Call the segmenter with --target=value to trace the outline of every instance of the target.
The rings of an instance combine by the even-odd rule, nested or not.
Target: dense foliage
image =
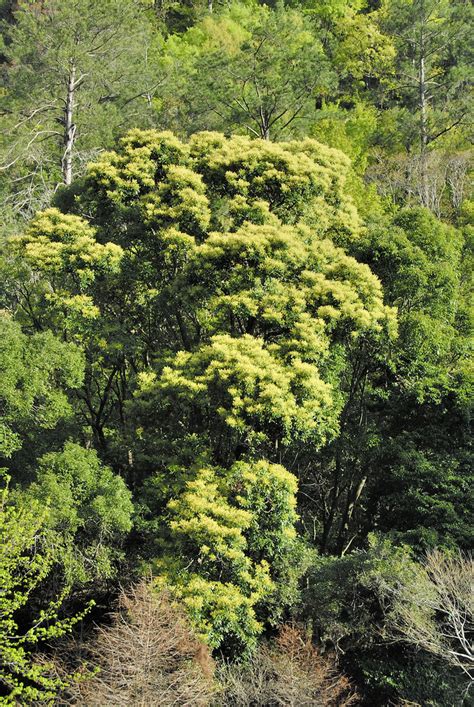
[[[0,503],[0,701],[23,704],[73,700],[86,704],[137,703],[159,693],[162,704],[467,704],[472,671],[472,455],[469,436],[472,401],[472,217],[469,80],[472,8],[466,0],[305,0],[265,5],[249,0],[229,4],[132,0],[4,0],[0,5],[2,27],[0,113],[0,466],[7,481]],[[111,624],[105,618],[122,588],[121,602]],[[103,627],[91,637],[92,618]]]

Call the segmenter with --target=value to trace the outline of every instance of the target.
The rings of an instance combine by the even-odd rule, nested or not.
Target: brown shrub
[[[352,689],[349,680],[339,672],[331,660],[322,656],[302,630],[293,626],[284,626],[276,640],[270,644],[263,645],[249,663],[243,665],[229,664],[221,667],[219,673],[221,690],[215,704],[220,705],[267,707],[281,705],[297,707],[309,706],[322,707],[348,706],[358,702],[357,696]]]
[[[214,663],[207,647],[196,639],[185,616],[165,593],[155,594],[146,582],[141,582],[129,594],[121,593],[118,610],[113,616],[111,626],[99,628],[89,653],[92,663],[99,667],[100,673],[73,688],[68,702],[86,707],[98,707],[134,705],[168,707],[172,705],[181,707],[209,705],[213,691]]]

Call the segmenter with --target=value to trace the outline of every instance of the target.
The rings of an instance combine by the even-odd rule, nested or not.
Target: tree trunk
[[[419,75],[419,93],[420,115],[420,176],[422,196],[422,204],[427,207],[429,206],[428,189],[427,160],[428,133],[427,120],[427,90],[425,60],[425,45],[424,26],[421,27],[420,44]]]
[[[348,490],[347,504],[342,518],[337,547],[338,555],[342,556],[345,552],[344,548],[345,540],[354,512],[362,493],[367,481],[367,476],[363,476],[358,482],[356,487]]]
[[[269,117],[266,112],[262,105],[261,105],[259,109],[259,117],[260,115],[259,125],[260,137],[265,140],[270,140],[270,122]],[[257,92],[259,87],[256,84]]]
[[[73,151],[76,132],[76,126],[73,121],[74,115],[74,101],[76,85],[76,66],[72,64],[70,70],[67,87],[67,93],[65,110],[64,131],[64,152],[62,160],[62,165],[63,183],[69,186],[72,182]]]

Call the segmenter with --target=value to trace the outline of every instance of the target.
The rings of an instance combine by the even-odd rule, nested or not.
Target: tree
[[[98,446],[105,447],[103,431],[104,419],[109,410],[106,406],[111,386],[118,374],[123,356],[117,347],[112,353],[112,360],[108,369],[103,365],[104,353],[103,338],[96,326],[100,311],[94,301],[94,293],[101,289],[105,295],[105,281],[113,290],[115,274],[119,272],[119,265],[123,252],[118,245],[112,243],[100,244],[95,238],[94,229],[81,219],[75,216],[62,214],[56,209],[47,209],[32,220],[23,235],[9,242],[6,258],[11,285],[7,298],[10,306],[27,326],[37,330],[52,329],[85,351],[86,367],[82,388],[76,394],[83,403],[78,415],[91,427]],[[100,366],[100,372],[95,381],[91,383],[91,369]]]
[[[144,535],[141,552],[149,562],[161,558],[160,577],[177,594],[184,597],[201,630],[215,645],[251,647],[265,624],[276,620],[291,599],[302,562],[294,538],[297,460],[301,445],[314,452],[337,431],[340,402],[337,386],[343,346],[361,336],[388,336],[393,329],[393,312],[383,305],[380,284],[371,272],[330,240],[357,238],[360,221],[343,184],[348,164],[343,155],[312,140],[280,144],[203,132],[184,144],[169,133],[133,131],[122,140],[116,152],[103,153],[84,178],[57,202],[63,208],[40,214],[15,246],[34,273],[34,313],[44,325],[70,332],[84,346],[87,366],[80,399],[100,454],[127,476],[140,502],[138,528]],[[77,315],[76,302],[92,316]],[[275,514],[273,525],[268,523],[266,507]]]
[[[183,601],[208,645],[243,655],[255,647],[255,638],[263,628],[258,615],[269,617],[275,622],[281,615],[283,609],[297,597],[297,582],[304,568],[301,564],[305,552],[297,540],[294,526],[297,518],[295,511],[296,478],[282,467],[261,461],[254,464],[239,462],[225,472],[203,468],[193,474],[194,480],[186,482],[186,491],[168,503],[170,542],[164,542],[165,553],[154,563],[160,574],[156,580],[165,586],[170,584]]]
[[[393,98],[403,107],[399,117],[405,122],[407,135],[406,148],[415,148],[419,158],[418,179],[421,205],[432,207],[429,180],[429,150],[434,149],[438,142],[460,126],[468,126],[471,109],[468,89],[471,39],[472,6],[463,0],[453,3],[442,0],[389,1],[383,4],[381,18],[385,31],[393,36],[398,52],[396,64],[397,76],[393,90]]]
[[[332,556],[319,556],[309,569],[307,585],[304,594],[303,611],[313,617],[315,624],[315,631],[323,645],[331,645],[341,656],[351,651],[369,652],[369,648],[377,644],[383,631],[383,611],[388,603],[387,596],[391,588],[418,575],[418,568],[408,547],[395,547],[388,539],[371,535],[364,549],[358,549],[339,558]]]
[[[286,625],[280,628],[277,638],[271,642],[261,645],[255,655],[247,663],[222,664],[218,669],[218,676],[222,691],[219,704],[225,705],[230,704],[241,707],[251,704],[260,707],[272,704],[299,705],[312,705],[319,707],[336,704],[345,706],[358,703],[358,696],[352,691],[350,682],[338,670],[330,658],[323,657],[301,627]]]
[[[79,676],[70,674],[58,679],[51,663],[35,657],[34,652],[47,641],[57,638],[69,632],[84,616],[87,610],[70,618],[59,619],[60,609],[68,593],[68,587],[55,599],[42,603],[34,615],[36,601],[33,594],[48,575],[56,560],[53,548],[46,546],[42,548],[48,511],[46,506],[30,502],[28,506],[12,504],[9,498],[8,481],[7,485],[2,488],[0,502],[0,681],[3,694],[2,701],[7,704],[27,703],[40,700],[50,701],[63,689]],[[26,613],[28,622],[18,617],[21,612]]]
[[[10,184],[8,198],[15,212],[30,216],[39,205],[45,205],[60,182],[69,185],[97,149],[111,141],[127,120],[138,121],[151,100],[159,81],[156,74],[152,79],[148,66],[149,56],[154,50],[147,22],[137,3],[112,0],[96,3],[91,0],[48,0],[39,4],[28,0],[20,3],[14,14],[14,22],[4,25],[5,43],[4,47],[6,83],[2,101],[2,168]]]
[[[185,706],[209,704],[214,690],[212,678],[214,665],[207,647],[196,638],[183,611],[165,594],[157,594],[150,583],[143,581],[127,593],[121,592],[118,605],[112,616],[112,624],[98,629],[91,645],[86,646],[90,659],[99,669],[95,676],[88,680],[72,686],[67,692],[78,703],[90,705],[114,705],[125,700],[133,704],[140,703],[147,704],[158,703],[165,707],[177,704]]]
[[[343,553],[364,540],[370,530],[396,531],[404,540],[424,549],[433,545],[471,547],[472,505],[468,500],[472,466],[469,436],[469,394],[470,386],[468,332],[470,296],[463,277],[463,261],[466,257],[462,233],[439,221],[425,209],[402,209],[392,217],[390,227],[385,220],[372,222],[365,235],[349,246],[359,259],[367,262],[383,283],[387,302],[398,307],[399,336],[397,342],[359,340],[347,348],[347,364],[341,385],[345,398],[338,437],[327,446],[317,458],[308,456],[301,487],[303,494],[301,509],[307,526],[322,552]]]
[[[473,639],[474,633],[474,606],[472,592],[474,577],[474,564],[471,557],[460,554],[449,555],[434,549],[427,555],[419,582],[405,582],[394,589],[394,604],[388,616],[388,623],[395,636],[438,657],[443,661],[463,672],[472,684],[474,665]]]
[[[51,508],[44,528],[52,529],[51,540],[61,547],[61,561],[69,583],[96,581],[96,587],[100,580],[114,575],[117,561],[121,557],[120,544],[126,533],[131,530],[133,508],[129,492],[121,478],[113,474],[110,468],[102,466],[95,450],[87,450],[72,442],[67,442],[61,451],[47,453],[39,459],[35,479],[24,494],[24,500],[32,499]]]
[[[370,513],[377,506],[382,528],[402,529],[415,540],[417,533],[420,542],[431,546],[440,544],[470,546],[472,506],[465,498],[470,484],[469,401],[470,380],[468,340],[470,296],[463,277],[463,262],[467,254],[461,233],[439,222],[424,209],[402,210],[393,220],[398,230],[398,237],[393,233],[391,246],[382,235],[384,256],[372,240],[369,260],[385,282],[387,295],[399,308],[400,340],[395,353],[396,376],[391,394],[386,403],[386,422],[378,425],[384,432],[378,452],[375,446],[374,467],[381,465],[385,470],[385,478],[376,483],[371,494]]]
[[[20,325],[5,313],[0,312],[0,365],[2,372],[0,383],[0,401],[1,405],[0,428],[0,456],[3,460],[10,459],[14,453],[19,450],[29,435],[39,430],[53,429],[60,420],[71,415],[72,411],[66,391],[80,387],[83,377],[83,360],[80,350],[72,344],[60,341],[49,331],[29,336],[22,332]]]
[[[319,37],[326,55],[338,77],[338,87],[337,94],[331,93],[331,100],[337,97],[350,105],[363,97],[375,94],[389,81],[392,75],[395,50],[392,39],[381,25],[380,9],[373,9],[373,4],[359,0],[304,0],[293,4],[303,7],[305,12],[311,19],[315,34]]]
[[[449,662],[430,651],[422,643],[421,637],[429,628],[434,636],[438,635],[442,625],[432,610],[433,587],[423,563],[416,561],[412,550],[406,546],[393,544],[387,537],[370,535],[364,548],[355,550],[342,557],[318,557],[308,573],[306,588],[303,594],[303,613],[306,623],[310,622],[317,637],[326,648],[335,647],[342,667],[350,675],[354,675],[363,688],[365,698],[373,704],[406,701],[422,704],[432,701],[438,704],[461,703],[465,696],[467,682],[463,673]],[[412,644],[395,626],[403,626],[403,616],[412,618]],[[450,587],[457,584],[456,573],[445,580]],[[460,599],[469,597],[469,590],[465,588],[460,591]],[[420,640],[416,643],[416,621],[420,632]],[[469,574],[469,566],[465,565],[464,578]]]
[[[215,18],[206,18],[199,26],[188,31],[179,42],[171,44],[169,52],[180,67],[176,79],[169,84],[173,96],[179,95],[177,110],[177,129],[192,132],[196,127],[243,131],[263,139],[280,139],[284,136],[298,132],[297,124],[304,124],[312,104],[328,93],[335,80],[318,38],[312,31],[311,25],[300,11],[279,7],[275,11],[258,5],[247,9],[237,7]]]

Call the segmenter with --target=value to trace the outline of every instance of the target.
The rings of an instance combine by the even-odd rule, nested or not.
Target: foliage
[[[461,704],[467,681],[459,665],[452,665],[451,623],[458,552],[472,547],[472,103],[469,90],[472,6],[466,0],[91,0],[0,1],[0,458],[13,480],[8,532],[23,539],[16,526],[25,514],[27,530],[22,555],[37,563],[40,578],[12,618],[21,636],[52,610],[50,626],[71,627],[85,592],[98,598],[99,623],[120,579],[123,584],[151,570],[161,596],[137,591],[127,606],[132,615],[137,603],[168,614],[180,599],[195,631],[227,659],[231,700],[323,701],[329,674],[315,646],[294,630],[284,655],[270,640],[277,626],[298,615],[320,650],[333,650],[366,704]],[[184,704],[195,678],[203,703],[212,698],[193,665],[191,642],[187,626],[170,635],[170,656],[178,643],[191,647],[151,678],[137,647],[133,665],[119,667],[134,672],[132,701],[158,682],[170,694],[169,674],[182,682]],[[72,678],[64,643],[59,649],[67,658],[47,667],[41,640],[23,646],[20,686],[53,694]],[[110,676],[90,683],[112,703],[112,667],[104,646],[94,654]],[[146,628],[123,612],[110,629],[119,637],[141,636]],[[66,574],[65,602],[54,603]],[[37,527],[27,512],[43,508]]]
[[[195,471],[195,480],[187,482],[185,493],[168,503],[169,521],[172,543],[168,553],[155,562],[159,572],[158,583],[172,586],[188,608],[201,633],[212,647],[238,647],[241,654],[254,646],[255,636],[263,630],[257,616],[268,614],[268,603],[274,620],[279,617],[285,606],[295,599],[298,579],[305,568],[297,564],[303,550],[299,548],[294,526],[296,520],[295,505],[296,479],[281,466],[262,461],[255,463],[236,462],[225,474],[207,468]]]
[[[49,331],[42,332],[29,336],[21,331],[21,327],[5,312],[0,312],[0,368],[2,372],[0,380],[0,455],[4,458],[8,458],[21,447],[24,440],[33,428],[52,429],[60,419],[69,416],[72,412],[66,392],[67,388],[77,388],[81,384],[83,375],[83,358],[80,351],[74,345],[62,342]]]
[[[191,61],[181,61],[185,68],[186,82],[181,81],[181,91],[176,108],[181,129],[192,123],[195,130],[196,115],[203,125],[219,130],[225,127],[243,129],[254,136],[262,138],[279,137],[300,122],[310,101],[326,94],[334,80],[321,44],[304,15],[279,5],[273,11],[265,6],[250,7],[237,13],[233,8],[216,18],[207,18],[186,33],[180,41],[169,49],[180,57],[191,54]]]
[[[67,585],[59,596],[45,603],[31,621],[26,626],[20,615],[34,606],[34,595],[49,573],[57,559],[53,546],[41,547],[46,531],[49,508],[34,502],[24,505],[10,503],[7,477],[7,485],[2,489],[0,503],[0,652],[1,659],[0,678],[4,704],[25,704],[37,700],[49,701],[77,676],[67,674],[61,678],[55,677],[52,663],[36,660],[34,650],[45,642],[69,633],[75,624],[82,620],[87,610],[72,617],[63,619],[59,618],[61,606],[68,593]]]
[[[462,704],[466,699],[467,682],[459,678],[459,674],[428,654],[420,651],[403,648],[398,642],[391,645],[384,645],[367,653],[359,652],[357,656],[351,656],[351,671],[356,674],[366,699],[378,704],[395,700],[434,706],[449,704]]]
[[[359,550],[339,558],[329,556],[319,557],[310,570],[305,602],[305,611],[310,611],[322,642],[328,642],[338,650],[344,653],[355,645],[359,648],[370,645],[378,640],[383,630],[384,610],[391,589],[404,580],[409,583],[412,577],[417,578],[419,573],[418,566],[413,560],[408,547],[395,547],[387,540],[381,540],[372,536],[368,550]]]
[[[118,268],[122,252],[120,247],[112,243],[102,245],[95,240],[93,230],[77,216],[61,214],[57,209],[52,208],[38,214],[30,223],[24,235],[12,240],[16,247],[23,266],[29,268],[31,281],[28,296],[32,309],[42,310],[42,323],[61,330],[71,330],[72,334],[97,317],[99,313],[90,294],[91,289],[107,274],[113,274]]]
[[[375,218],[361,238],[349,245],[350,250],[367,263],[383,282],[387,303],[397,306],[399,335],[396,341],[359,339],[353,347],[346,347],[348,364],[343,377],[344,404],[339,438],[326,446],[318,460],[310,459],[300,488],[311,497],[311,504],[303,499],[302,513],[306,525],[317,529],[320,550],[340,553],[363,541],[370,530],[397,531],[402,540],[424,550],[436,545],[471,547],[472,507],[468,492],[472,471],[469,435],[472,380],[469,337],[470,293],[464,265],[470,247],[464,245],[462,232],[440,222],[425,209],[401,209],[388,221]]]
[[[62,451],[45,454],[38,461],[36,479],[28,488],[25,497],[37,500],[40,504],[49,506],[50,510],[45,526],[52,529],[55,542],[62,546],[61,559],[69,582],[85,581],[113,576],[115,570],[114,564],[121,555],[119,542],[131,528],[133,507],[128,489],[122,479],[113,473],[110,468],[102,466],[95,450],[87,450],[72,442],[67,442]]]
[[[390,700],[414,700],[430,704],[440,704],[456,695],[460,702],[468,684],[461,670],[459,660],[455,666],[444,634],[449,633],[449,611],[453,601],[461,613],[452,612],[462,621],[468,620],[470,595],[469,582],[470,564],[436,551],[431,554],[426,567],[416,561],[408,546],[395,546],[389,540],[370,536],[368,547],[340,558],[320,557],[310,571],[304,602],[304,614],[323,644],[335,647],[341,657],[342,664],[348,666],[362,684],[367,698],[377,703]],[[412,650],[401,651],[402,642],[411,643]],[[458,570],[443,573],[443,567],[452,567]],[[417,678],[418,670],[425,676],[425,682]],[[439,615],[434,606],[443,607]],[[443,579],[438,584],[438,571]]]
[[[463,497],[469,485],[469,447],[465,442],[469,433],[469,391],[472,385],[469,362],[469,296],[463,281],[463,259],[466,253],[461,233],[439,222],[424,209],[401,210],[393,220],[390,240],[377,229],[367,245],[367,259],[384,283],[389,301],[398,306],[400,336],[395,353],[397,374],[390,397],[387,401],[388,424],[382,445],[383,465],[387,473],[383,482],[390,495],[397,486],[400,493],[396,513],[399,520],[395,521],[389,508],[385,507],[386,521],[394,528],[399,528],[405,521],[405,530],[415,529],[414,505],[418,507],[419,525],[437,529],[432,542],[449,541],[450,534],[461,545],[469,546],[470,504],[454,500]],[[440,426],[440,416],[448,413],[453,423],[452,429],[448,420]],[[431,426],[440,430],[435,436],[427,432]],[[453,445],[454,430],[460,442]],[[409,429],[403,420],[403,416],[411,421]],[[385,494],[378,485],[377,493]]]

